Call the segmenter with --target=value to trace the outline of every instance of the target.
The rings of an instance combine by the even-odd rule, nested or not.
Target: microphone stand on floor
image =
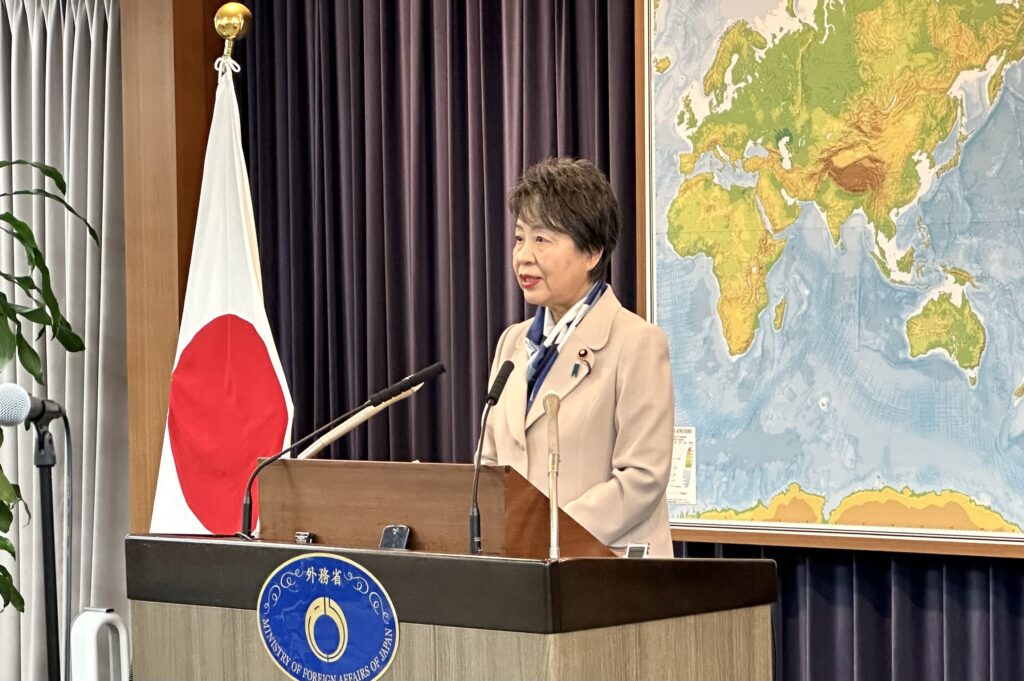
[[[37,420],[32,422],[36,430],[36,447],[34,463],[39,472],[40,490],[40,503],[42,518],[44,612],[46,640],[48,681],[60,681],[60,668],[58,626],[56,572],[53,503],[52,470],[56,462],[52,436],[49,430],[49,421],[59,415],[44,414]]]

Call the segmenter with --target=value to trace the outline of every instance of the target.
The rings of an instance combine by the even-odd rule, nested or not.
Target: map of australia
[[[653,317],[671,338],[678,424],[697,426],[698,504],[674,507],[674,517],[745,522],[781,522],[1019,533],[1024,522],[1024,357],[1024,225],[1024,156],[1020,134],[1024,125],[1024,11],[1011,2],[910,0],[702,3],[666,0],[651,7],[649,124],[653,133],[649,174],[654,188],[652,255]]]

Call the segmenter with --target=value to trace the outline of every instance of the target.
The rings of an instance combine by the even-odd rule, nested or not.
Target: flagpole
[[[247,36],[251,28],[253,18],[250,10],[244,5],[238,2],[228,2],[220,7],[215,15],[214,24],[216,31],[225,41],[223,57],[227,59],[231,58],[234,42]]]

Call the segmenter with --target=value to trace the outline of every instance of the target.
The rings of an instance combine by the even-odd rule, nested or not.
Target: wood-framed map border
[[[891,531],[882,531],[869,527],[831,526],[781,527],[777,525],[758,527],[756,522],[672,521],[672,536],[675,541],[809,548],[1009,558],[1024,558],[1024,534],[1018,539],[993,533],[992,537],[937,531],[912,531],[895,528]],[[650,49],[651,9],[655,0],[634,0],[635,103],[636,125],[636,286],[637,314],[650,321],[653,292],[650,283],[652,232],[651,212],[653,184],[650,180],[650,153],[653,135],[649,115],[650,79],[654,61]]]

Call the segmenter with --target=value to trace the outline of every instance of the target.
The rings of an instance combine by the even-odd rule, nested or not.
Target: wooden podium
[[[338,547],[378,548],[383,527],[389,524],[404,524],[412,528],[410,550],[460,554],[468,553],[468,527],[469,499],[474,467],[468,464],[435,464],[318,460],[282,460],[264,469],[260,479],[260,539],[292,543],[296,531],[312,532],[319,543]],[[547,497],[509,466],[486,466],[481,469],[479,487],[482,545],[485,554],[527,558],[547,558],[549,550],[549,507]],[[611,556],[615,555],[564,512],[559,511],[562,554],[568,556]]]
[[[485,556],[465,555],[468,544],[468,492],[472,466],[322,461],[283,461],[268,467],[261,481],[261,540],[151,535],[129,536],[126,541],[128,596],[132,603],[133,677],[136,681],[276,681],[287,678],[262,647],[255,610],[258,594],[268,574],[281,563],[309,551],[332,552],[358,562],[375,575],[392,598],[400,624],[399,645],[387,679],[771,679],[771,605],[776,599],[775,563],[767,560],[641,560],[610,557],[607,549],[566,516],[562,518],[563,556],[584,556],[547,561],[547,498],[507,466],[485,469],[479,488]],[[412,550],[376,550],[381,528],[394,522],[412,526]],[[320,541],[314,546],[292,544],[294,531],[312,532]]]

